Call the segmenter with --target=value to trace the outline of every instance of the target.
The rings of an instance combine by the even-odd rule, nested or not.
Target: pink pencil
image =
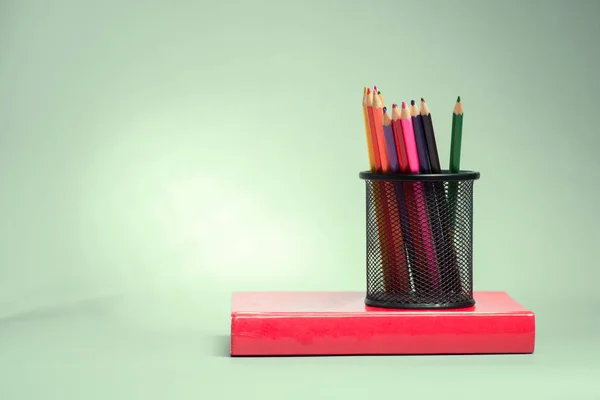
[[[415,201],[417,205],[417,212],[424,246],[432,284],[437,290],[440,285],[440,280],[436,260],[435,250],[432,238],[432,233],[427,216],[427,212],[423,186],[421,182],[415,182]],[[408,108],[405,102],[402,102],[401,119],[401,126],[406,149],[410,172],[414,174],[419,174],[419,161],[417,148],[411,116]]]

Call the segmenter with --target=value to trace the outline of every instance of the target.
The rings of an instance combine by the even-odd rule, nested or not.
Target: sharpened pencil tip
[[[460,96],[458,96],[457,101],[457,102],[461,102]]]
[[[373,88],[374,89],[374,93],[377,93],[377,87],[375,84]]]
[[[383,107],[383,113],[386,113],[387,109],[387,107]]]
[[[381,92],[379,91],[376,93],[379,95],[381,95]]]
[[[415,105],[415,101],[413,100],[411,100],[411,105]]]
[[[421,97],[421,102],[425,102],[426,101],[422,98]]]
[[[403,109],[407,108],[406,107],[406,103],[403,101],[401,104]]]
[[[394,103],[392,106],[392,108],[397,108],[397,104]]]
[[[367,88],[367,94],[370,94],[371,92],[370,88]]]

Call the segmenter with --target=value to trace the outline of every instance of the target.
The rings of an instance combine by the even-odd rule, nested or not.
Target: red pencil
[[[403,136],[401,118],[401,113],[399,109],[396,104],[393,104],[392,115],[392,125],[394,133],[395,142],[399,165],[400,171],[403,173],[408,173],[410,172],[407,154]]]

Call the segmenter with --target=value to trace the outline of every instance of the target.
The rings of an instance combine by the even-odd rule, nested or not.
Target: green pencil
[[[452,124],[450,159],[450,173],[460,173],[460,162],[462,138],[463,114],[463,108],[459,95],[453,111]],[[456,223],[458,188],[458,182],[450,182],[448,194],[450,211],[451,211],[451,227],[453,231]]]
[[[461,101],[459,96],[458,96],[456,104],[454,108],[452,122],[451,146],[450,155],[450,172],[455,173],[460,172],[460,164],[461,148],[462,136],[463,114],[463,109]]]

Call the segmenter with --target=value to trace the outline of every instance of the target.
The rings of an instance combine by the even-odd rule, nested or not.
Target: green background
[[[135,399],[306,398],[319,392],[323,398],[480,398],[600,399],[600,310],[598,252],[599,136],[596,119],[600,88],[600,1],[268,1],[0,1],[0,399]],[[361,108],[363,86],[377,84],[388,104],[425,97],[432,112],[443,166],[448,166],[451,113],[457,94],[465,106],[462,167],[482,172],[475,186],[475,289],[505,291],[537,314],[537,353],[527,356],[365,357],[230,359],[228,353],[230,295],[235,290],[364,290],[364,185],[357,172],[369,168]]]

